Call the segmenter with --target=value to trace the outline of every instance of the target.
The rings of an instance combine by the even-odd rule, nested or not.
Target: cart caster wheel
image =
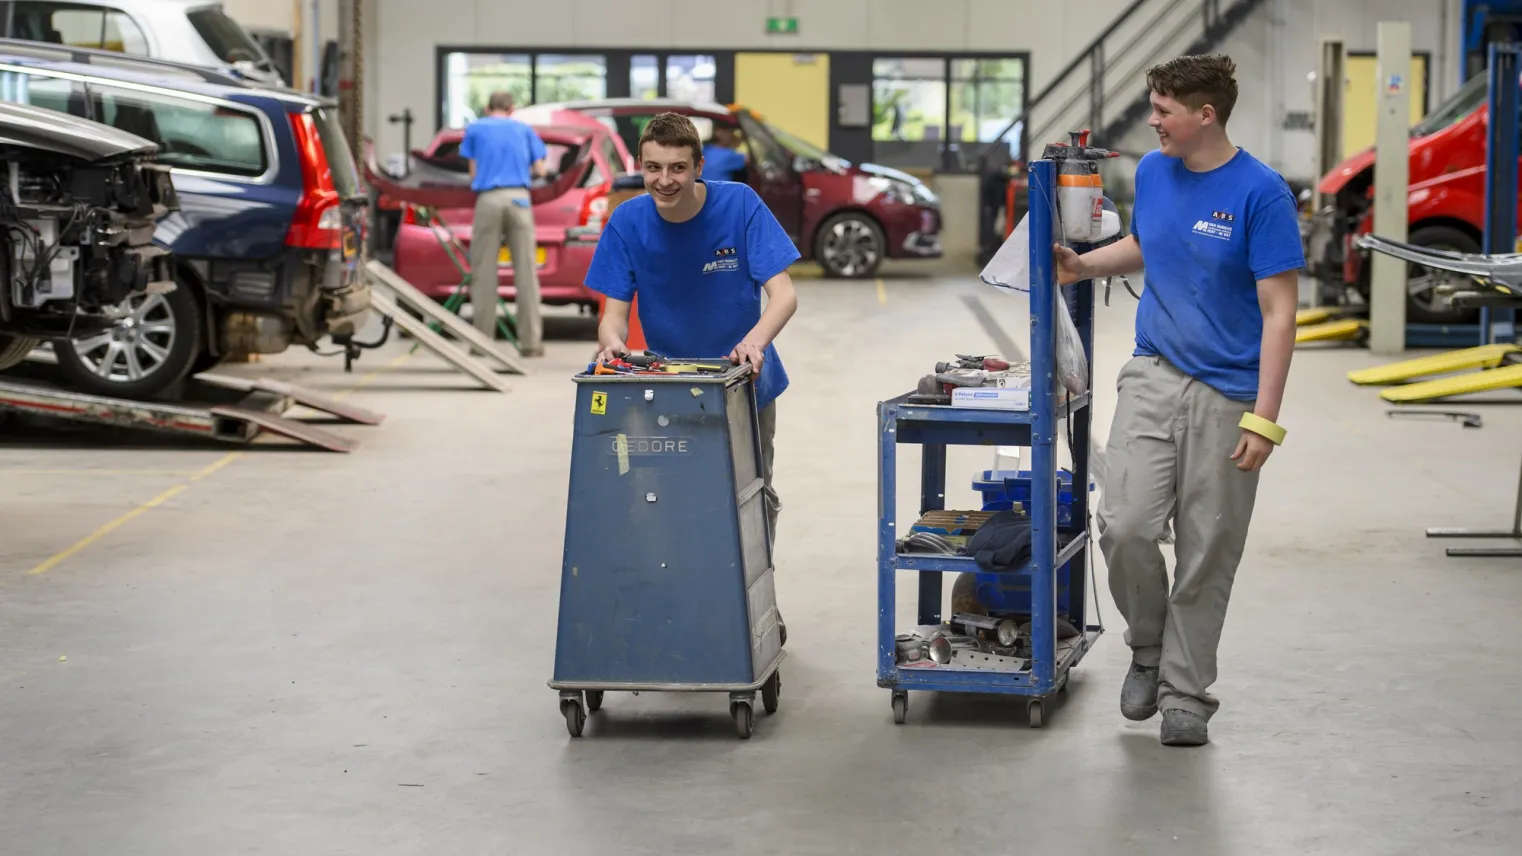
[[[907,693],[894,692],[891,703],[893,712],[893,716],[895,724],[904,724],[907,717],[907,710],[908,700]]]
[[[781,686],[780,667],[770,677],[762,687],[761,694],[764,708],[767,714],[774,714],[778,708]]]
[[[588,691],[585,693],[586,709],[588,713],[594,713],[601,708],[603,699],[603,691]]]
[[[586,715],[581,703],[575,700],[567,700],[562,702],[561,708],[565,719],[568,732],[573,738],[581,736],[586,719]]]
[[[743,701],[731,702],[731,714],[735,723],[737,734],[741,739],[749,739],[752,733],[753,719],[753,713],[751,703]]]
[[[1042,701],[1030,701],[1027,708],[1029,722],[1030,728],[1039,728],[1043,727],[1044,706]]]

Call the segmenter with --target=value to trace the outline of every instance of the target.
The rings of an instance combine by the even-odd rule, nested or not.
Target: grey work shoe
[[[1126,676],[1122,687],[1120,705],[1123,716],[1132,721],[1145,721],[1157,713],[1159,674],[1159,667],[1146,667],[1133,662]]]
[[[1206,719],[1190,711],[1175,708],[1163,711],[1163,720],[1161,728],[1161,743],[1166,746],[1201,746],[1208,743],[1208,731]]]

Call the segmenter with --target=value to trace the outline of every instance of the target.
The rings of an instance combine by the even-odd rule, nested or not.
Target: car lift
[[[292,407],[303,406],[354,424],[378,425],[385,419],[381,414],[296,385],[277,381],[204,373],[185,380],[177,402],[141,401],[84,394],[63,388],[39,368],[45,363],[33,360],[11,368],[0,381],[0,409],[38,417],[62,419],[109,426],[146,429],[239,445],[251,444],[269,432],[327,451],[347,453],[357,448],[359,442],[305,421],[285,416]]]
[[[1452,291],[1453,306],[1480,309],[1479,342],[1473,347],[1348,373],[1350,382],[1363,385],[1396,385],[1381,391],[1381,397],[1391,402],[1410,403],[1507,388],[1522,388],[1522,346],[1497,340],[1515,337],[1515,311],[1522,306],[1522,254],[1516,253],[1518,160],[1522,139],[1518,125],[1522,117],[1522,96],[1516,83],[1522,62],[1522,44],[1491,43],[1490,52],[1487,159],[1485,254],[1474,254],[1430,249],[1369,235],[1359,237],[1358,247],[1433,269],[1461,274],[1475,282],[1478,288]],[[1451,375],[1413,383],[1404,382],[1436,375]],[[1456,375],[1451,373],[1475,369],[1481,371]]]

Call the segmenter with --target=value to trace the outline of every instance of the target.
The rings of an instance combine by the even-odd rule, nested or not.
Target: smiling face
[[[642,142],[640,155],[645,188],[659,209],[673,209],[695,194],[696,182],[701,170],[701,160],[693,148],[686,144],[671,145],[655,141]]]
[[[1160,148],[1165,155],[1180,158],[1186,157],[1197,149],[1206,128],[1215,125],[1215,110],[1207,104],[1197,111],[1174,98],[1152,91],[1150,98],[1152,110],[1148,123],[1158,135]]]

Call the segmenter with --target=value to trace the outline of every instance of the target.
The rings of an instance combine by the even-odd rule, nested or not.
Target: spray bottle
[[[1043,157],[1056,161],[1059,208],[1064,239],[1072,242],[1095,243],[1101,239],[1104,220],[1104,205],[1102,180],[1099,171],[1099,161],[1117,157],[1119,153],[1087,145],[1090,131],[1069,132],[1071,143],[1056,143],[1046,145]]]

